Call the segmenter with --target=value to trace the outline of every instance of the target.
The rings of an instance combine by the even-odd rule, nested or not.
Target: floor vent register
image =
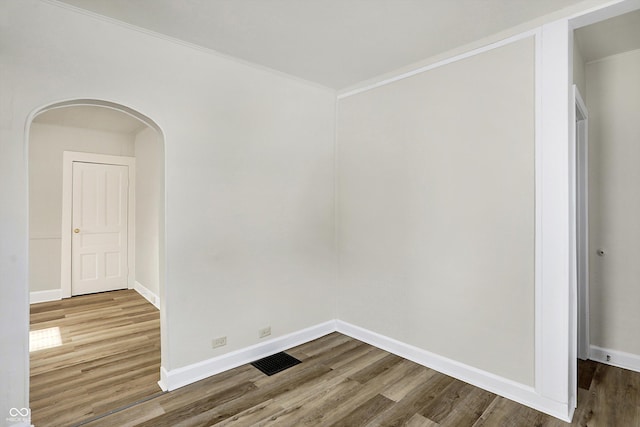
[[[300,363],[301,361],[290,355],[284,352],[280,352],[253,362],[250,364],[255,367],[267,375],[270,376],[287,369]]]

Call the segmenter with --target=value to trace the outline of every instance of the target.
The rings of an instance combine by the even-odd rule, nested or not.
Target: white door
[[[589,326],[589,237],[588,200],[588,112],[576,85],[574,85],[575,112],[576,116],[575,128],[576,172],[576,239],[577,297],[577,356],[581,359],[585,360],[589,358],[590,347]]]
[[[72,296],[127,288],[128,266],[128,222],[128,166],[74,162],[72,172],[72,282],[71,286]]]
[[[585,120],[576,121],[576,182],[577,186],[576,197],[577,214],[576,218],[577,236],[577,268],[578,330],[578,343],[577,352],[580,359],[585,360],[589,358],[589,336],[588,309],[589,301],[588,294],[589,290],[588,239],[588,198],[587,179],[588,157],[586,143],[586,125]]]

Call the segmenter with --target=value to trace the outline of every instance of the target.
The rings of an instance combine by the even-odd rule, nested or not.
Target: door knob
[[[73,231],[75,232],[73,233],[79,233],[80,231],[80,229],[79,228],[75,228]]]

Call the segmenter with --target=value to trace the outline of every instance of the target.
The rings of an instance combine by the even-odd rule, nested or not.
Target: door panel
[[[73,162],[72,214],[72,295],[78,295],[127,288],[128,230],[128,166]]]

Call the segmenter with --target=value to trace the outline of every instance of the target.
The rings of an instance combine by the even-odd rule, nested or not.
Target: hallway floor
[[[30,346],[30,405],[32,413],[32,423],[38,427],[54,426],[59,427],[74,425],[79,422],[161,393],[158,385],[160,364],[160,338],[159,311],[134,290],[122,290],[75,297],[68,299],[31,305]]]

